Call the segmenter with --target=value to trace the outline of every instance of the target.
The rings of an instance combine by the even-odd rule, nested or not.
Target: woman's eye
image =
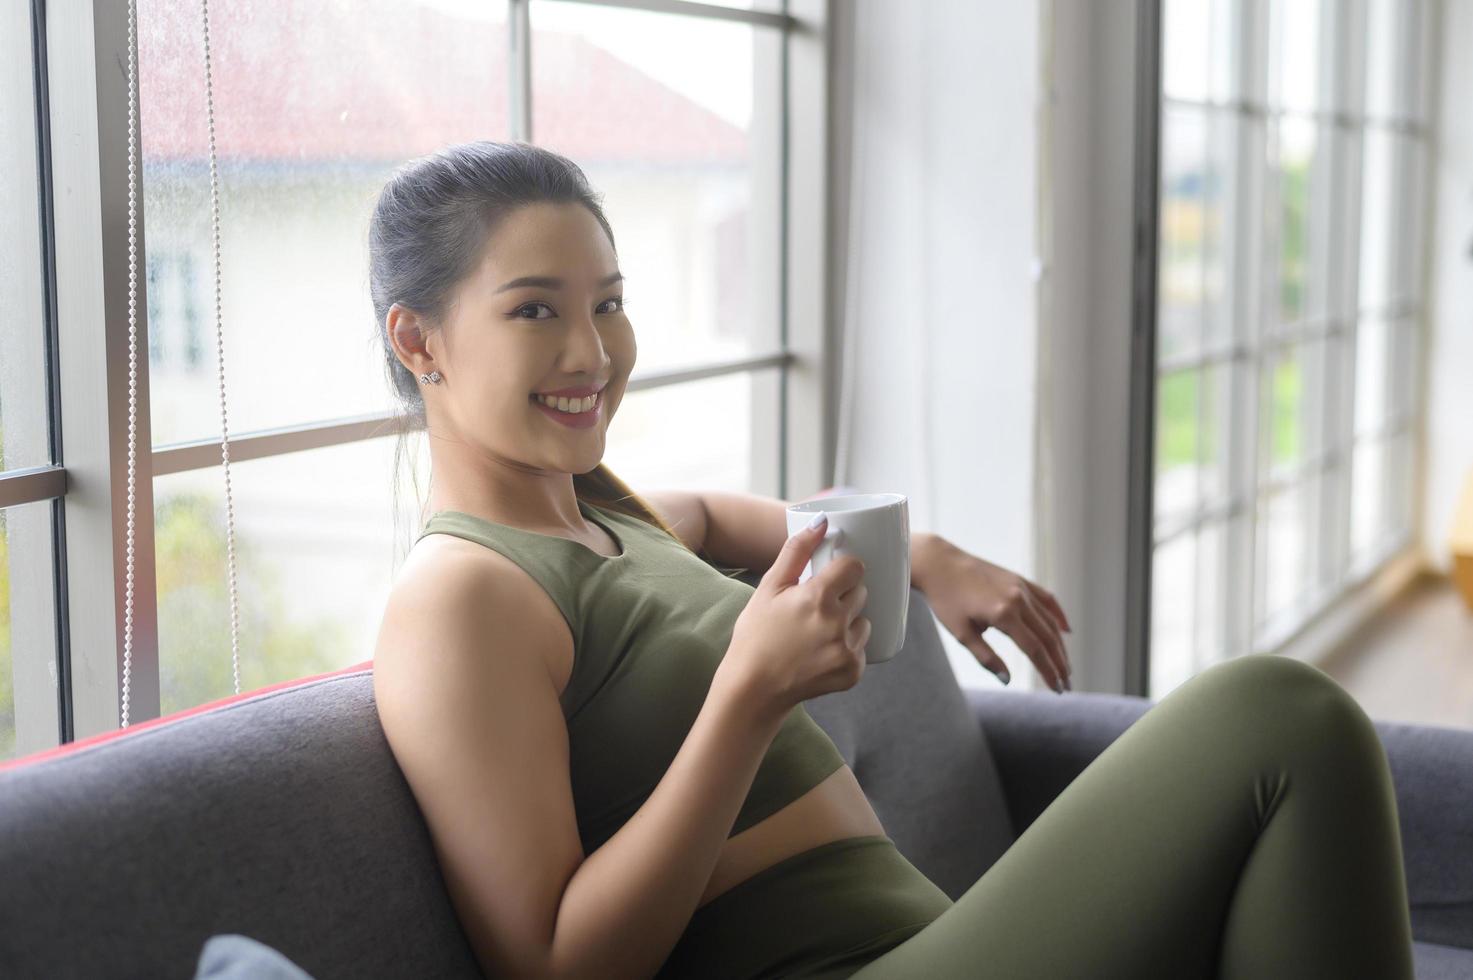
[[[550,315],[552,313],[551,309],[547,304],[539,302],[535,302],[526,304],[514,311],[519,315],[523,315],[528,310],[538,308],[548,309]],[[538,319],[551,318],[533,315],[527,318]]]
[[[534,319],[548,319],[553,318],[557,315],[548,304],[540,302],[532,302],[517,308],[514,312],[517,316]],[[624,297],[620,296],[609,299],[600,304],[597,310],[604,313],[611,314],[623,310]],[[542,316],[526,311],[540,309],[548,310],[548,315]]]

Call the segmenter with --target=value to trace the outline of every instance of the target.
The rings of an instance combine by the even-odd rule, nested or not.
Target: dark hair
[[[407,431],[426,426],[425,410],[419,381],[398,359],[389,338],[386,317],[395,302],[437,325],[442,322],[457,284],[467,275],[496,226],[516,208],[539,202],[582,204],[595,216],[613,247],[615,238],[601,207],[601,196],[591,188],[582,170],[567,157],[523,141],[499,142],[482,140],[450,146],[402,165],[390,177],[377,199],[369,227],[369,285],[388,381],[401,409],[394,460],[394,508],[396,528],[398,515],[398,482]],[[602,462],[591,471],[572,476],[578,500],[641,519],[680,540],[673,530],[647,503]],[[419,508],[417,521],[426,518]]]

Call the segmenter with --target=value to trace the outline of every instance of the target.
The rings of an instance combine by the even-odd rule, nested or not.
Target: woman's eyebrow
[[[549,276],[527,276],[514,279],[497,288],[494,292],[499,293],[510,289],[522,287],[538,287],[552,289],[562,289],[566,283],[561,278]],[[615,272],[596,283],[599,288],[607,287],[624,279],[621,273]]]

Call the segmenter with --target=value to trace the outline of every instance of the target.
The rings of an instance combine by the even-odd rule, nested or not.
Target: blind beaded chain
[[[137,374],[137,221],[136,217],[138,134],[137,79],[137,2],[128,0],[128,129],[129,365],[129,405],[124,652],[121,716],[121,728],[129,726],[134,566]],[[208,0],[201,0],[202,26],[210,172],[218,378],[221,411],[222,463],[225,485],[227,562],[231,617],[231,643],[234,694],[240,694],[238,597],[234,549],[233,497],[230,485],[227,405],[226,401],[223,335],[219,189],[209,34]]]

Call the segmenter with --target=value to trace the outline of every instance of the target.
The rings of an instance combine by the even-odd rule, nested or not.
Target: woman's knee
[[[1341,748],[1379,744],[1379,738],[1369,717],[1349,692],[1318,667],[1286,656],[1267,654],[1247,654],[1214,665],[1196,675],[1215,697],[1228,700],[1230,708],[1246,719],[1281,728],[1287,736]]]

